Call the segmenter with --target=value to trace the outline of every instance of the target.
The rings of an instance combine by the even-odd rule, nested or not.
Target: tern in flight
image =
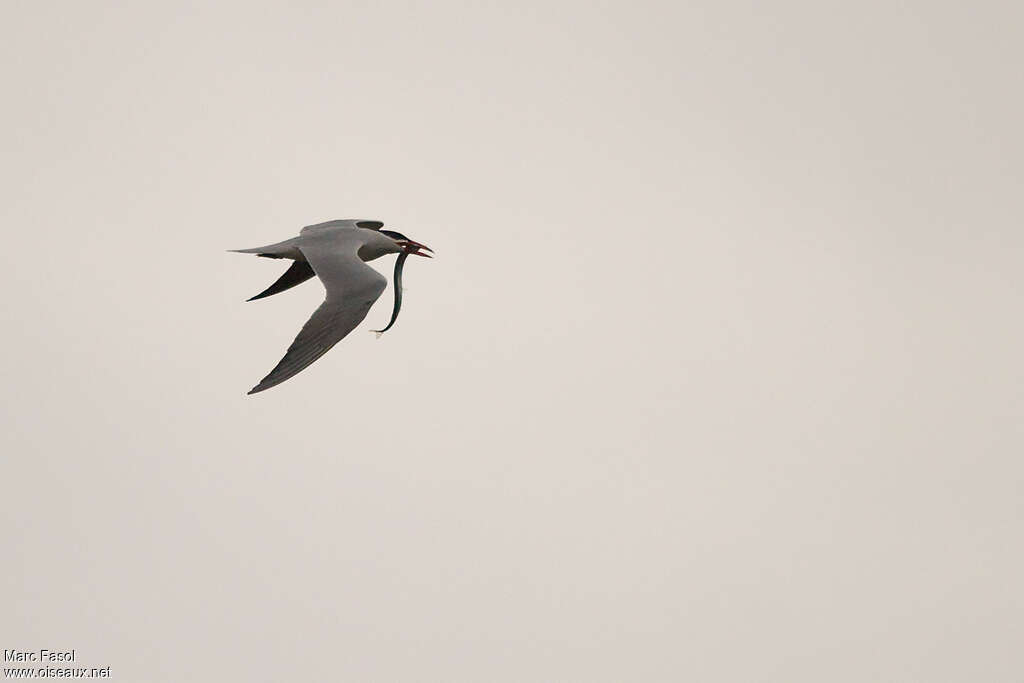
[[[248,393],[253,394],[280,384],[309,366],[353,330],[366,316],[370,308],[386,288],[386,278],[364,263],[390,253],[399,253],[395,271],[395,305],[391,321],[384,331],[394,323],[401,305],[401,271],[408,254],[431,257],[422,250],[434,251],[396,232],[382,229],[384,223],[372,220],[344,219],[304,227],[297,237],[264,247],[232,251],[279,259],[290,259],[295,262],[275,283],[248,301],[259,299],[285,291],[313,277],[318,276],[326,290],[325,300],[303,327],[279,363]]]

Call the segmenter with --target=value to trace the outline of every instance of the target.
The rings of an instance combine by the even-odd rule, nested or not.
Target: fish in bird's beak
[[[433,250],[427,246],[406,238],[405,239],[396,240],[406,253],[425,257],[432,258],[431,254],[424,253],[423,250],[433,252]]]
[[[395,324],[402,305],[402,277],[404,265],[409,255],[417,255],[432,258],[430,254],[425,253],[421,250],[434,251],[427,246],[414,241],[395,233],[395,241],[403,250],[396,259],[393,278],[395,300],[391,319],[385,328],[378,330],[373,330],[378,338]]]

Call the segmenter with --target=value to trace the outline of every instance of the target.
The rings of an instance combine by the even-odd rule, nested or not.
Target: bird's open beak
[[[424,253],[422,250],[433,252],[433,250],[425,245],[419,243],[412,240],[407,239],[400,242],[400,244],[404,249],[407,254],[416,255],[432,258],[431,254]]]

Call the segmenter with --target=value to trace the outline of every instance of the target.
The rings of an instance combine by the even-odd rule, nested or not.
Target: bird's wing
[[[303,227],[300,232],[300,236],[312,233],[316,233],[339,228],[358,228],[375,230],[379,230],[384,226],[383,222],[375,220],[357,219],[338,219]]]
[[[341,220],[333,220],[303,227],[300,231],[300,235],[306,235],[312,233],[322,232],[334,228],[352,228],[352,222],[348,219],[343,219]]]
[[[326,289],[326,299],[303,327],[279,363],[249,394],[260,392],[287,380],[313,363],[356,327],[366,316],[370,308],[386,288],[387,279],[358,258],[357,252],[361,242],[355,230],[323,234],[304,240],[299,247]]]
[[[300,261],[296,260],[292,264],[279,279],[263,291],[247,300],[252,301],[264,298],[285,291],[306,281],[314,276],[314,272],[307,261]]]

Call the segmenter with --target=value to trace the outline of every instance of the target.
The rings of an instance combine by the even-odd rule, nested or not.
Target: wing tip
[[[246,393],[250,395],[261,392],[281,384],[294,376],[298,372],[286,373],[279,373],[277,367],[275,370],[265,377],[255,386]]]
[[[252,395],[261,392],[274,386],[280,382],[267,383],[265,379],[248,391],[246,395]]]

